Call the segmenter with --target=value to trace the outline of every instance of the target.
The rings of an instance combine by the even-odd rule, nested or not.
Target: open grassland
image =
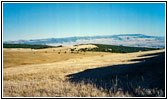
[[[125,54],[117,53],[88,52],[73,52],[69,51],[68,47],[60,47],[62,48],[42,49],[37,50],[25,49],[3,49],[3,97],[104,97],[141,96],[165,96],[164,92],[165,90],[164,78],[165,74],[165,61],[164,50],[157,50],[141,52],[131,53],[123,53]]]
[[[44,49],[23,49],[19,48],[15,49],[11,48],[12,49],[6,49],[6,47],[3,51],[3,61],[4,65],[2,66],[5,68],[9,67],[13,67],[23,65],[35,64],[50,63],[56,62],[63,61],[74,58],[79,58],[84,57],[93,56],[101,54],[102,53],[94,52],[87,52],[71,51],[71,49],[77,48],[75,49],[88,48],[94,48],[97,46],[91,45],[81,45],[83,46],[67,47],[52,48]],[[107,54],[108,53],[103,53],[103,55]]]

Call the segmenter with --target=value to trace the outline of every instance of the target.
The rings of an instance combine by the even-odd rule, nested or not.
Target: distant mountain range
[[[39,39],[27,40],[8,41],[4,41],[4,44],[42,44],[56,46],[61,45],[65,46],[83,44],[91,44],[89,43],[100,44],[117,45],[129,46],[138,47],[145,47],[160,48],[164,48],[165,46],[165,38],[160,36],[149,36],[141,34],[120,34],[122,35],[117,35],[99,36],[92,36],[76,37],[58,38]]]

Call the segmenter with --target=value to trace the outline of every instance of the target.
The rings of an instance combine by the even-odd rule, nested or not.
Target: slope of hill
[[[139,47],[134,47],[120,46],[112,45],[98,44],[93,44],[97,46],[97,48],[87,49],[89,48],[83,48],[79,50],[84,51],[89,51],[104,52],[119,53],[126,53],[137,52],[146,51],[153,50],[157,50],[160,48],[153,48]]]
[[[38,49],[48,48],[52,48],[56,46],[41,45],[37,45],[27,44],[3,44],[3,48],[25,48]]]
[[[49,48],[47,49],[40,49],[32,50],[18,49],[14,50],[10,49],[4,49],[3,60],[3,96],[6,97],[119,97],[128,96],[132,97],[137,96],[142,96],[151,97],[149,96],[161,97],[165,96],[165,61],[165,55],[164,50],[157,50],[140,52],[132,53],[115,53],[93,52],[89,52],[75,53],[65,52],[60,48]],[[7,63],[11,67],[7,67]],[[58,52],[61,50],[60,55]]]
[[[83,44],[87,44],[91,43],[96,44],[100,44],[117,45],[131,46],[136,47],[147,47],[160,48],[164,48],[165,42],[163,41],[165,41],[164,37],[154,36],[148,36],[141,34],[120,34],[122,35],[117,35],[99,36],[94,36],[76,37],[58,38],[41,39],[27,40],[9,41],[4,41],[5,44],[42,44],[55,46],[62,45],[70,46],[74,45]]]

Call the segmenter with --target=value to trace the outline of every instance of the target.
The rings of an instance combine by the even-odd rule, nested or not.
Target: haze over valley
[[[120,34],[122,35],[117,35],[99,36],[94,36],[76,37],[58,38],[40,39],[27,40],[9,41],[4,41],[5,44],[41,44],[55,46],[63,45],[64,46],[70,46],[82,44],[102,44],[115,45],[119,45],[135,47],[145,47],[160,48],[164,48],[165,46],[165,38],[162,36],[149,36],[141,34]]]

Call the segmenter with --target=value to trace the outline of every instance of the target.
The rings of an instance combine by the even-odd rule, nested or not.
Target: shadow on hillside
[[[69,79],[70,82],[77,83],[83,82],[86,84],[90,83],[94,85],[98,88],[101,88],[112,91],[113,92],[122,91],[125,93],[127,92],[133,96],[163,96],[165,95],[164,90],[165,92],[165,53],[163,52],[161,53],[157,53],[153,54],[143,55],[141,57],[154,55],[154,57],[147,58],[141,59],[134,59],[130,61],[140,61],[139,63],[127,64],[116,65],[103,67],[100,68],[88,69],[84,71],[77,73],[68,75]],[[134,90],[137,88],[143,91],[151,89],[154,92],[149,93],[143,92],[145,93],[139,93]],[[161,91],[160,93],[156,92],[156,91]],[[155,92],[154,89],[156,90]]]

